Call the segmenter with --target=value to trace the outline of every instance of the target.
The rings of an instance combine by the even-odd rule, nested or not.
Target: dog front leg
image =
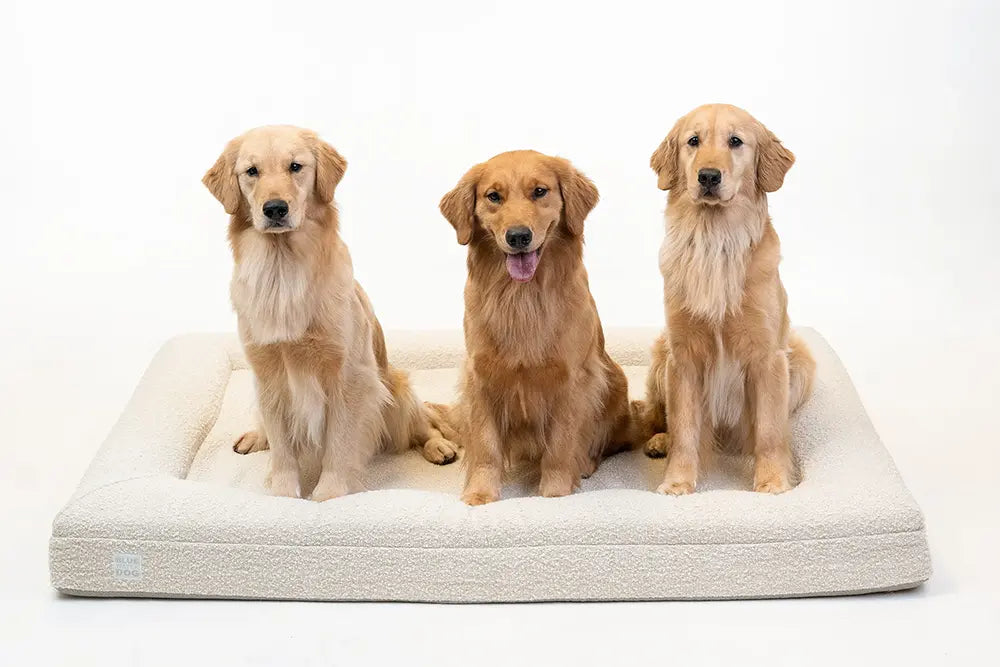
[[[545,497],[557,497],[569,495],[579,486],[582,474],[590,475],[595,471],[600,461],[600,449],[593,456],[591,451],[596,435],[598,417],[594,415],[571,414],[565,406],[560,406],[555,419],[551,423],[540,461],[540,474],[539,493]]]
[[[577,460],[577,450],[590,445],[589,441],[575,441],[576,430],[566,423],[567,419],[563,416],[553,422],[549,435],[549,441],[544,448],[540,462],[540,474],[539,493],[545,497],[559,497],[571,494],[579,482],[580,476]],[[579,457],[586,456],[580,452]]]
[[[699,470],[699,456],[703,435],[702,381],[696,365],[689,359],[679,359],[675,353],[668,357],[666,367],[667,413],[670,417],[670,433],[666,472],[663,481],[656,490],[660,493],[679,495],[691,493],[696,489]]]
[[[466,476],[462,499],[467,505],[480,505],[499,500],[502,485],[503,459],[499,433],[493,416],[486,410],[479,406],[480,401],[472,401],[469,412],[469,437],[466,443]]]
[[[755,459],[754,478],[754,491],[776,494],[791,490],[794,465],[789,439],[789,367],[787,353],[775,352],[748,366],[751,405],[753,406],[753,450]]]
[[[328,408],[320,475],[310,497],[313,501],[322,502],[353,493],[361,489],[362,469],[377,449],[379,438],[380,403],[376,394],[368,398],[365,392],[358,391],[354,396],[367,398],[354,401],[349,405],[339,397],[331,398]],[[351,390],[346,396],[358,390]]]
[[[272,495],[287,497],[298,497],[300,493],[300,469],[295,450],[286,429],[279,416],[272,414],[270,410],[261,408],[261,420],[271,452],[270,465],[267,484]]]

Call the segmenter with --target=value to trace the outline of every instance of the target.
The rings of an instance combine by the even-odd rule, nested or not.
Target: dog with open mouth
[[[473,506],[499,499],[504,470],[519,464],[539,465],[539,493],[548,497],[568,495],[597,468],[602,458],[632,445],[632,414],[637,408],[628,402],[626,376],[605,350],[603,333],[583,262],[583,220],[599,201],[596,186],[566,160],[532,151],[506,152],[471,168],[440,202],[440,210],[456,231],[458,243],[468,246],[464,328],[467,356],[463,369],[459,402],[448,413],[466,448],[466,477],[462,500]]]

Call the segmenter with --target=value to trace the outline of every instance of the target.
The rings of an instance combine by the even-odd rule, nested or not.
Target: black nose
[[[523,226],[509,228],[505,234],[505,240],[510,247],[517,250],[521,250],[527,248],[530,244],[532,240],[532,234],[531,230]]]
[[[698,175],[698,181],[701,186],[708,188],[715,187],[721,183],[722,177],[720,170],[712,168],[704,168],[699,170]]]
[[[264,215],[268,218],[275,221],[283,219],[287,214],[289,209],[286,201],[277,199],[266,201],[262,208]]]

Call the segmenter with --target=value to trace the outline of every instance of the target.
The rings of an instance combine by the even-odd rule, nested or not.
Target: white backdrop
[[[997,582],[991,568],[962,554],[995,552],[997,536],[975,537],[943,507],[989,502],[974,485],[997,482],[993,418],[1000,366],[997,355],[1000,222],[997,204],[1000,101],[1000,9],[992,2],[612,2],[593,9],[585,2],[299,2],[83,3],[14,2],[0,46],[0,199],[5,227],[0,258],[0,408],[11,452],[0,493],[35,509],[5,518],[30,544],[29,551],[3,552],[5,583],[27,598],[45,590],[44,540],[48,520],[68,494],[155,348],[168,336],[187,330],[232,330],[225,214],[199,181],[229,138],[255,125],[284,122],[312,127],[339,149],[350,164],[336,195],[355,267],[386,328],[460,327],[465,253],[437,209],[438,200],[470,165],[507,149],[532,148],[569,157],[596,182],[603,198],[587,221],[586,261],[604,325],[662,324],[661,287],[656,261],[665,198],[648,166],[649,156],[677,117],[702,102],[723,101],[743,106],[769,126],[799,158],[770,205],[786,258],[781,266],[794,322],[818,327],[842,354],[879,428],[928,513],[934,548],[952,548],[961,574],[938,575],[938,582]]]

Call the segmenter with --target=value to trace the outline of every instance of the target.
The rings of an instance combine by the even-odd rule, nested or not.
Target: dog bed
[[[366,481],[367,491],[323,503],[267,496],[265,484],[269,452],[241,456],[232,451],[233,440],[252,425],[253,381],[237,340],[233,335],[185,335],[169,341],[157,355],[69,503],[55,519],[50,544],[50,575],[55,589],[71,595],[108,596],[471,602],[496,601],[762,598],[866,593],[911,588],[929,578],[931,568],[922,515],[872,426],[844,368],[826,342],[812,330],[800,329],[819,363],[814,395],[792,419],[792,439],[804,473],[799,487],[779,497],[752,493],[747,462],[725,460],[690,496],[670,497],[653,493],[665,466],[637,451],[611,457],[570,497],[548,499],[534,496],[536,479],[518,479],[506,484],[501,501],[472,509],[459,501],[462,467],[429,465],[417,452],[376,458]],[[393,362],[409,370],[422,399],[443,402],[452,400],[463,349],[460,333],[390,334]],[[608,349],[627,373],[634,396],[641,396],[654,330],[608,330]]]

